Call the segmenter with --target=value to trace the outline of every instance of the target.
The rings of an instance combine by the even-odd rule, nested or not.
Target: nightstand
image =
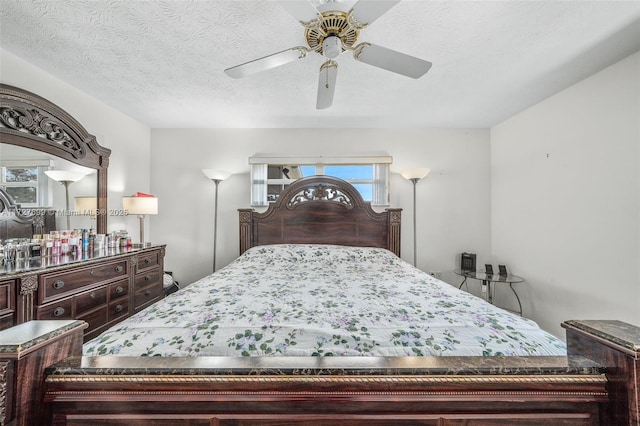
[[[465,277],[459,287],[460,288],[467,283],[467,279],[469,278],[481,281],[483,286],[486,286],[485,299],[489,303],[493,304],[493,300],[495,289],[495,285],[500,283],[509,284],[509,287],[515,296],[519,306],[518,314],[522,316],[522,306],[518,295],[513,287],[513,284],[523,282],[525,278],[510,274],[505,275],[493,274],[488,274],[482,271],[469,271],[455,270],[454,272],[458,275]]]

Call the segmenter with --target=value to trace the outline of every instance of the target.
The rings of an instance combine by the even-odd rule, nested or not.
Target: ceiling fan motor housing
[[[327,11],[322,13],[322,19],[318,24],[306,29],[305,36],[308,44],[311,49],[329,58],[334,58],[338,56],[347,49],[351,49],[359,35],[359,30],[349,23],[347,13],[340,11]]]

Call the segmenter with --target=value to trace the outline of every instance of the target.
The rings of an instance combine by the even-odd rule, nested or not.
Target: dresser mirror
[[[61,108],[47,100],[30,92],[8,85],[0,84],[0,189],[0,218],[4,223],[5,234],[0,239],[25,236],[11,234],[14,225],[36,220],[35,234],[42,225],[37,213],[44,211],[55,212],[55,229],[95,228],[97,233],[107,233],[107,172],[110,150],[99,145],[95,137],[87,132],[83,126]],[[44,170],[52,170],[66,175],[46,174]]]

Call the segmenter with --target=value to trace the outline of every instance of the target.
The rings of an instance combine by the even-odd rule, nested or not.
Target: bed
[[[564,342],[545,332],[531,321],[503,310],[420,271],[387,250],[380,248],[306,244],[279,244],[250,248],[230,265],[204,278],[123,322],[84,345],[84,356],[116,355],[127,356],[463,356],[565,356],[566,348]]]
[[[241,245],[241,256],[223,269],[202,279],[122,322],[84,345],[84,356],[183,357],[223,356],[228,357],[251,356],[368,356],[372,357],[415,356],[567,356],[564,342],[540,329],[534,322],[501,309],[435,278],[405,262],[387,247],[399,248],[400,210],[376,213],[347,182],[327,176],[298,179],[263,215],[246,209],[240,211],[240,228],[250,225],[251,233],[240,232],[248,244]],[[319,240],[326,244],[310,243]]]

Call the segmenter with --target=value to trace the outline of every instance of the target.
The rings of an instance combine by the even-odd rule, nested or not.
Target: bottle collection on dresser
[[[0,264],[8,268],[21,269],[25,267],[24,263],[30,259],[37,258],[49,259],[53,263],[59,263],[70,258],[80,259],[93,257],[96,253],[101,254],[106,250],[111,251],[118,248],[129,248],[133,246],[131,238],[125,230],[108,234],[96,234],[94,229],[76,229],[72,230],[52,231],[47,234],[36,234],[31,238],[16,238],[0,240]]]

